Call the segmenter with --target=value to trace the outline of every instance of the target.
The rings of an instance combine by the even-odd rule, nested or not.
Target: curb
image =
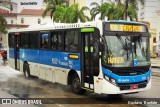
[[[160,66],[151,66],[151,68],[160,68]]]
[[[153,76],[160,77],[160,73],[154,72],[152,72],[151,75]]]

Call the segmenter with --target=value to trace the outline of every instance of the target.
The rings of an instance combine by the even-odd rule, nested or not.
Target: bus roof
[[[10,30],[7,32],[16,32],[31,31],[44,31],[58,29],[67,29],[76,28],[91,27],[97,27],[97,24],[102,24],[102,21],[95,21],[97,22],[93,22],[79,23],[48,23],[42,24],[32,25],[27,28],[17,29]]]
[[[139,24],[145,24],[143,23],[133,21],[119,20],[111,20],[109,21],[96,21],[92,22],[78,23],[48,23],[40,24],[32,25],[27,28],[17,29],[13,29],[8,31],[9,33],[12,32],[23,32],[27,31],[25,32],[30,31],[44,31],[58,29],[67,29],[76,28],[91,27],[96,27],[100,25],[102,25],[103,22],[111,22],[120,23],[124,23]]]

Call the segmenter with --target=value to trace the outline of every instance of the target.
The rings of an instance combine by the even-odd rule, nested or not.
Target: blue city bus
[[[143,23],[130,21],[118,21],[103,21],[80,23],[67,24],[63,23],[57,23],[41,25],[33,26],[27,28],[12,30],[10,30],[8,35],[9,49],[9,65],[13,68],[19,70],[25,74],[23,75],[27,78],[34,76],[38,77],[41,79],[54,83],[58,83],[66,85],[71,85],[73,92],[77,94],[84,94],[86,90],[101,94],[116,94],[133,93],[142,91],[150,89],[151,85],[151,77],[150,79],[151,71],[151,66],[149,54],[149,34],[147,26]]]

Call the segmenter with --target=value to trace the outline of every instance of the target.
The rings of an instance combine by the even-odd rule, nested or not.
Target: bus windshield
[[[134,34],[127,34],[123,33],[123,35],[121,35],[118,33],[114,33],[114,35],[105,35],[104,33],[104,37],[105,51],[103,53],[102,57],[103,65],[109,66],[120,67],[125,67],[138,66],[142,66],[149,65],[150,63],[148,48],[149,41],[148,36],[145,36],[141,34],[143,33],[139,34],[137,33],[133,35]]]

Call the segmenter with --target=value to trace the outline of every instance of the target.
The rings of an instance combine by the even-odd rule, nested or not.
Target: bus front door
[[[94,90],[94,81],[93,76],[94,76],[98,75],[96,74],[99,73],[99,66],[98,51],[98,47],[97,47],[98,45],[96,41],[98,40],[95,36],[94,38],[95,34],[94,32],[90,33],[85,33],[87,32],[83,33],[82,34],[82,55],[83,53],[82,58],[82,65],[81,63],[82,67],[81,65],[82,69],[82,75],[81,73],[82,81],[82,86],[85,88],[92,90]]]
[[[15,65],[15,69],[20,70],[20,66],[19,53],[19,45],[20,33],[16,33],[15,32],[14,37],[15,35],[14,40],[15,38],[14,43],[14,53]]]

